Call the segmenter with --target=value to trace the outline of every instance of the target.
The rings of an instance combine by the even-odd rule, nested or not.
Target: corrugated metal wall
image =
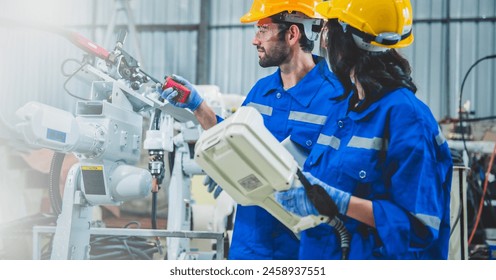
[[[274,68],[264,69],[259,67],[255,49],[251,44],[253,33],[252,26],[239,24],[239,17],[249,10],[252,0],[189,0],[185,1],[165,0],[129,0],[129,4],[138,30],[137,39],[140,52],[133,45],[134,37],[129,35],[124,48],[136,57],[142,56],[142,69],[160,79],[166,74],[177,73],[195,82],[201,81],[218,85],[223,93],[246,94],[257,79],[274,71]],[[461,80],[472,63],[484,56],[496,53],[496,0],[412,0],[416,22],[414,27],[415,43],[402,51],[412,63],[415,79],[419,88],[418,96],[428,104],[438,119],[448,116],[456,117]],[[32,29],[13,28],[2,24],[0,28],[0,43],[1,117],[13,122],[15,109],[30,100],[38,100],[61,108],[72,109],[74,99],[65,94],[62,86],[65,79],[59,67],[66,58],[81,58],[82,52],[60,36]],[[15,19],[24,22],[35,20],[61,25],[77,31],[109,49],[113,47],[115,33],[105,36],[114,11],[128,1],[98,0],[71,1],[63,0],[0,0],[0,18]],[[474,69],[468,78],[462,98],[471,100],[477,116],[495,115],[496,100],[494,91],[496,74],[496,62],[492,60],[483,62]],[[130,20],[120,8],[115,15],[116,27],[126,27]]]
[[[414,26],[415,40],[414,44],[406,49],[404,53],[411,60],[415,79],[419,87],[418,96],[428,104],[438,119],[448,116],[456,117],[462,81],[472,64],[479,59],[489,55],[496,54],[496,0],[475,0],[471,1],[457,0],[435,0],[429,1],[413,0],[413,5],[415,20]],[[463,90],[462,102],[469,100],[476,117],[492,116],[496,114],[495,86],[496,70],[495,59],[480,62],[470,73]]]

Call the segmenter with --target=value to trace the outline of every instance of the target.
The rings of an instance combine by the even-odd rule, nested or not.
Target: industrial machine
[[[462,81],[458,99],[458,118],[444,120],[440,123],[450,124],[448,136],[448,144],[452,151],[454,163],[454,172],[451,196],[451,218],[452,226],[450,240],[450,259],[496,259],[496,212],[494,208],[495,202],[494,157],[496,153],[494,138],[494,122],[495,116],[491,116],[475,118],[471,117],[475,113],[470,106],[471,102],[463,98],[464,87],[472,70],[483,61],[496,59],[496,54],[491,54],[478,59],[467,70]]]
[[[495,143],[492,141],[472,141],[448,140],[448,144],[453,151],[457,151],[458,157],[454,156],[454,168],[451,197],[451,219],[452,227],[450,239],[450,259],[496,259],[496,248],[494,245],[496,226],[496,217],[494,209],[495,202],[494,189],[494,176],[493,161],[489,159],[494,157],[495,151]]]
[[[162,250],[159,237],[167,238],[167,252],[164,259],[221,259],[223,255],[223,245],[224,233],[192,231],[191,176],[204,173],[193,160],[193,146],[202,131],[192,111],[175,107],[160,97],[159,91],[162,87],[179,86],[169,79],[165,85],[141,70],[139,62],[123,49],[126,33],[119,34],[114,50],[108,51],[77,33],[55,28],[55,33],[63,36],[89,54],[68,78],[63,87],[72,96],[78,98],[75,114],[36,102],[29,102],[16,112],[22,121],[16,125],[24,140],[34,147],[50,149],[60,154],[73,153],[80,161],[69,170],[58,215],[59,214],[51,248],[51,259],[90,259],[91,244],[90,235],[155,237],[156,241],[148,255]],[[156,223],[156,209],[152,210],[152,230],[121,229],[100,229],[93,224],[92,213],[95,205],[119,205],[126,201],[143,198],[152,192],[154,208],[156,205],[156,195],[165,178],[167,157],[170,153],[173,160],[168,188],[169,196],[169,206],[167,230],[158,229]],[[191,238],[217,240],[217,247],[206,252],[193,252],[189,246]],[[148,152],[150,158],[147,170],[136,166],[141,158],[143,146]],[[38,257],[38,233],[50,232],[50,228],[35,228],[34,257]],[[143,120],[150,116],[150,125],[143,140]],[[51,195],[57,197],[57,190]]]

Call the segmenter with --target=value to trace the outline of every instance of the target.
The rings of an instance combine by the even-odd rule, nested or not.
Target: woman
[[[449,217],[452,164],[450,151],[439,127],[429,108],[415,96],[416,87],[410,75],[411,71],[408,61],[397,52],[396,48],[406,47],[413,42],[411,3],[407,0],[332,0],[318,5],[316,9],[322,15],[328,18],[327,49],[331,67],[346,89],[347,106],[333,112],[322,131],[317,144],[307,159],[304,168],[310,183],[321,185],[336,204],[342,219],[351,236],[349,259],[447,259],[450,225]],[[300,259],[341,259],[340,241],[328,225],[322,225],[301,233]],[[279,202],[289,210],[301,216],[319,214],[306,195],[304,188],[299,187],[275,195]]]

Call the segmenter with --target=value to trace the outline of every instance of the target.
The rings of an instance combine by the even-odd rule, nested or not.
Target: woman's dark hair
[[[350,74],[352,71],[368,97],[378,94],[386,90],[390,90],[402,87],[408,88],[415,93],[417,88],[411,77],[411,68],[409,62],[394,49],[391,49],[384,52],[368,52],[357,47],[352,36],[351,32],[344,32],[340,23],[335,19],[330,19],[327,24],[328,31],[327,38],[327,48],[329,60],[331,68],[343,85],[345,89],[345,93],[349,94],[354,87],[350,79]]]

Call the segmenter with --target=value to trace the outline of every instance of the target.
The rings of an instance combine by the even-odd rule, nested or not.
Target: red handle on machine
[[[81,49],[102,59],[108,59],[109,55],[109,51],[90,40],[79,34],[75,32],[69,32],[64,35],[70,40],[70,41]]]
[[[174,99],[174,101],[181,103],[185,103],[187,100],[191,92],[187,87],[180,83],[176,81],[170,76],[166,77],[166,78],[162,88],[162,90],[164,90],[168,88],[172,88],[178,92],[178,94]]]

